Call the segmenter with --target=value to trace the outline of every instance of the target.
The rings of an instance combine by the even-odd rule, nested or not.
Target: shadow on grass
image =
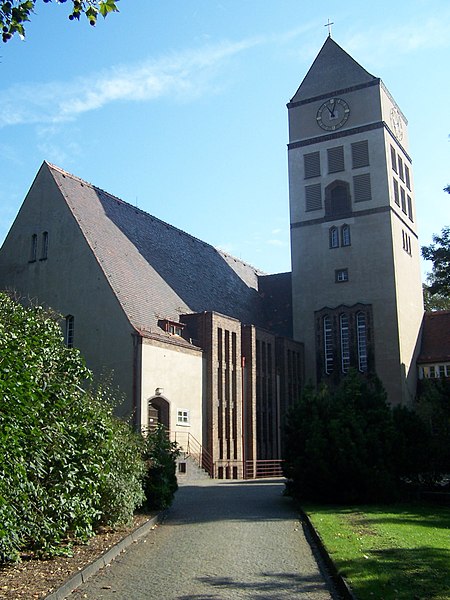
[[[319,576],[303,576],[293,573],[260,573],[259,578],[251,581],[239,581],[231,577],[203,577],[198,579],[201,584],[208,585],[212,588],[211,593],[202,593],[179,596],[176,600],[215,600],[226,598],[243,597],[256,600],[278,600],[304,597],[308,597],[316,592],[325,590],[324,584]]]
[[[440,548],[419,547],[412,549],[397,549],[371,550],[368,558],[354,559],[350,561],[339,561],[338,568],[339,573],[351,581],[351,586],[359,600],[363,600],[376,598],[380,600],[443,600],[450,598],[450,549]]]

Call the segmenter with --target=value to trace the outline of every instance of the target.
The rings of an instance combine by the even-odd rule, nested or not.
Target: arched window
[[[351,200],[349,183],[341,180],[335,180],[325,188],[325,213],[327,217],[336,217],[351,213]]]
[[[329,229],[329,247],[331,248],[335,248],[339,247],[339,236],[337,227],[334,226]]]
[[[350,345],[349,324],[349,320],[348,315],[344,313],[340,315],[340,339],[341,361],[341,368],[343,373],[347,373],[349,369],[350,365]]]
[[[74,344],[74,316],[72,315],[67,315],[65,319],[65,330],[64,335],[65,343],[68,348],[72,348]]]
[[[42,234],[42,241],[41,256],[40,260],[44,260],[47,259],[48,255],[48,233],[49,232],[45,231]]]
[[[330,374],[333,372],[334,362],[334,356],[332,328],[332,322],[330,317],[327,314],[323,319],[323,332],[324,348],[325,366],[325,370],[326,374]]]
[[[344,246],[350,246],[351,244],[350,230],[350,226],[346,224],[345,224],[341,226],[341,245]]]
[[[358,312],[356,316],[357,334],[358,363],[358,367],[361,372],[367,372],[368,368],[367,349],[367,342],[366,319],[366,315],[362,312]]]
[[[37,235],[33,234],[31,238],[30,257],[30,262],[34,262],[36,261],[37,253]]]

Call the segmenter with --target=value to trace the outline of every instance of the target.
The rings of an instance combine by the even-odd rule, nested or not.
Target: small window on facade
[[[339,246],[339,235],[337,227],[331,227],[329,230],[329,247],[332,248],[338,248]]]
[[[406,202],[406,197],[405,190],[401,187],[400,186],[401,202],[401,206],[402,210],[405,214],[407,213]]]
[[[363,202],[372,200],[371,191],[371,187],[370,172],[365,174],[357,175],[353,177],[354,191],[354,196],[355,202]]]
[[[393,180],[394,198],[396,204],[399,206],[400,206],[399,190],[399,186],[397,181],[394,177]]]
[[[357,331],[358,364],[358,367],[361,372],[365,372],[368,370],[367,349],[367,343],[366,320],[365,313],[359,312],[356,317]]]
[[[351,244],[350,230],[350,226],[346,224],[345,224],[341,226],[341,242],[342,246],[350,246]]]
[[[37,235],[33,234],[31,238],[30,257],[30,262],[34,262],[36,261],[37,253]]]
[[[332,328],[331,319],[328,315],[323,318],[323,332],[324,346],[325,368],[325,372],[328,374],[332,373],[334,365],[333,339],[332,332]]]
[[[74,344],[74,316],[72,315],[67,315],[65,319],[65,334],[64,336],[65,340],[65,344],[68,348],[72,348]]]
[[[405,182],[408,189],[409,190],[411,190],[411,187],[410,174],[408,166],[405,164],[404,165]]]
[[[319,177],[321,173],[320,166],[320,154],[318,151],[304,155],[304,167],[305,179],[315,177]]]
[[[350,365],[350,347],[349,324],[348,314],[340,314],[340,332],[341,354],[341,368],[343,373],[347,373],[349,369]]]
[[[391,146],[390,148],[391,152],[391,162],[392,168],[395,173],[398,173],[397,164],[397,160],[396,153],[395,149]]]
[[[445,378],[446,376],[446,372],[445,365],[439,365],[439,377],[441,378]]]
[[[352,169],[359,168],[369,166],[369,160],[368,143],[367,139],[362,141],[356,142],[351,144],[352,160]]]
[[[343,146],[339,146],[327,149],[328,167],[328,173],[334,173],[344,171],[345,168],[344,163],[344,150]]]
[[[41,255],[40,260],[46,260],[48,256],[48,231],[47,233],[46,231],[42,233],[42,240]]]
[[[189,410],[184,409],[180,409],[178,410],[177,411],[177,424],[180,425],[188,426],[190,424],[189,411]]]
[[[407,210],[408,216],[411,221],[413,221],[412,201],[411,197],[408,194],[407,196]]]
[[[405,181],[404,177],[403,162],[400,156],[398,156],[398,173],[400,178],[403,182]]]
[[[435,378],[436,376],[436,370],[434,365],[433,365],[429,367],[429,377],[431,378]]]
[[[335,271],[335,281],[338,282],[347,282],[349,278],[348,275],[348,269],[339,269]]]
[[[320,183],[311,185],[305,186],[305,198],[306,204],[305,208],[307,212],[308,211],[320,210],[322,208],[321,187]]]

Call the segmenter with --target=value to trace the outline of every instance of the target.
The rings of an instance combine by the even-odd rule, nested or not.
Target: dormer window
[[[184,324],[166,319],[159,321],[159,326],[167,333],[173,335],[182,336]]]

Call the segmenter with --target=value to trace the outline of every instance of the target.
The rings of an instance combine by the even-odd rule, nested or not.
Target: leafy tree
[[[60,327],[54,316],[40,307],[26,309],[4,294],[0,294],[0,457],[0,562],[17,559],[23,548],[49,555],[67,551],[67,542],[73,539],[86,540],[99,523],[122,523],[131,519],[134,509],[143,502],[142,478],[144,473],[141,436],[133,433],[127,424],[119,421],[112,414],[111,392],[104,387],[84,390],[91,375],[77,350],[65,348]]]
[[[448,226],[443,228],[440,235],[433,235],[433,243],[428,246],[422,246],[422,254],[423,258],[432,262],[433,268],[432,272],[428,277],[427,289],[430,294],[446,298],[450,298],[450,227]]]
[[[427,284],[423,284],[423,293],[424,307],[426,311],[450,310],[450,297],[438,293],[432,294]],[[431,277],[428,277],[429,282]]]
[[[6,42],[16,34],[20,35],[21,37],[25,37],[25,23],[30,21],[30,17],[34,11],[36,0],[8,0],[4,1],[0,0],[0,26],[2,30],[2,36],[3,42]],[[105,17],[111,12],[118,12],[117,3],[120,0],[69,0],[71,4],[69,18],[71,20],[79,20],[82,14],[86,16],[92,26],[95,26],[99,14]],[[65,3],[67,0],[56,0],[58,4]],[[46,3],[50,3],[52,0],[42,0]]]

